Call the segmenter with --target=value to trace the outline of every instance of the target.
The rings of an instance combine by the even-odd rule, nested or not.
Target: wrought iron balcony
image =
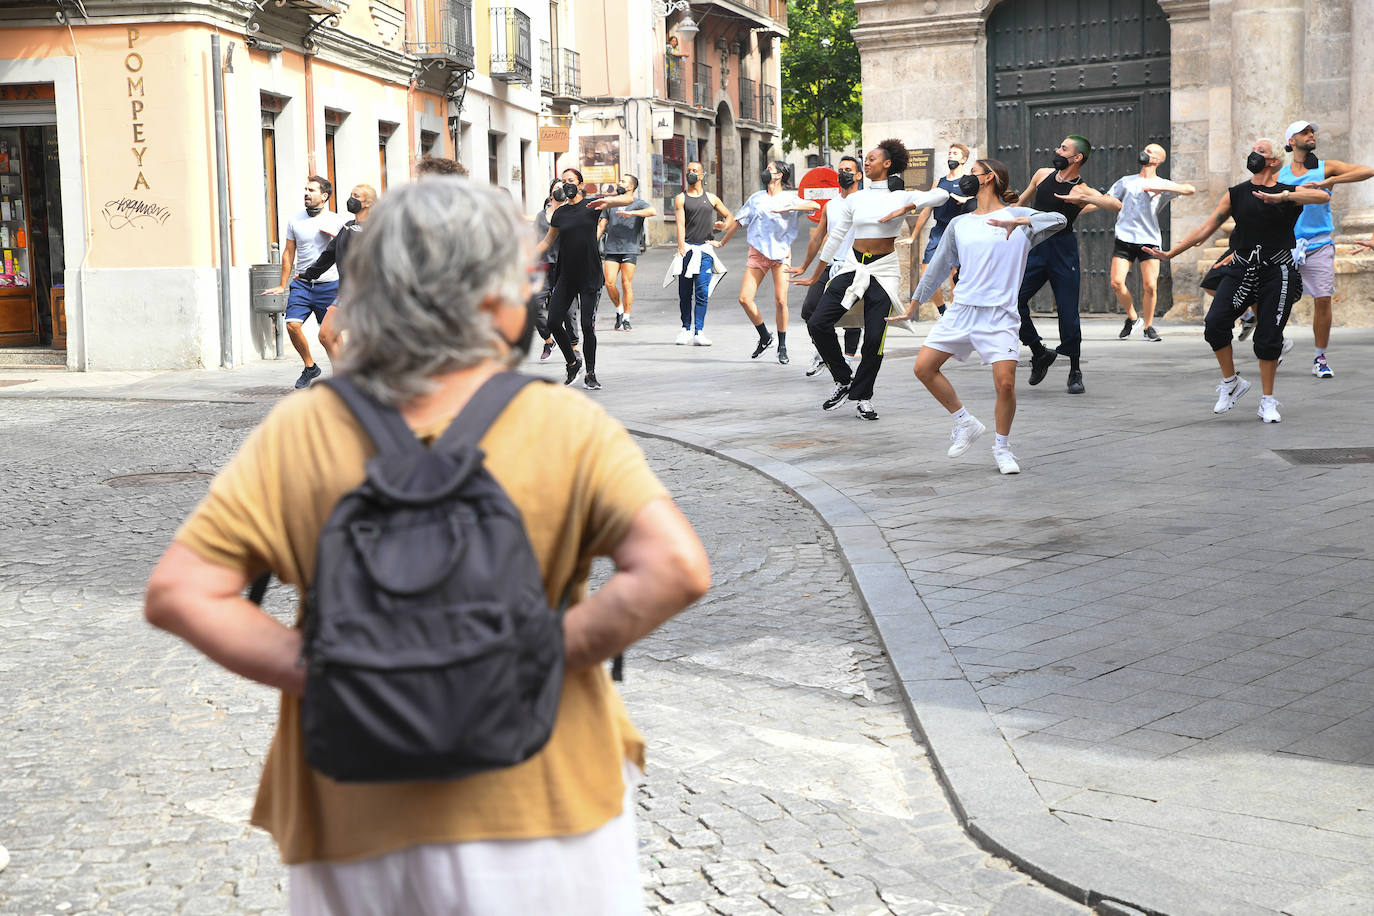
[[[530,18],[526,13],[513,7],[493,6],[490,11],[492,41],[491,78],[515,84],[530,84],[532,76],[532,42]]]
[[[552,95],[554,91],[554,58],[553,49],[550,42],[540,39],[540,76],[541,90],[544,94]]]
[[[423,40],[406,43],[406,51],[422,61],[453,71],[473,71],[475,64],[475,48],[471,0],[438,0],[434,6],[432,16],[422,15],[420,19],[423,29]]]
[[[693,97],[693,105],[698,108],[714,108],[714,95],[712,77],[712,69],[709,65],[698,62],[694,64]]]
[[[558,80],[555,95],[568,98],[581,98],[580,69],[580,53],[566,48],[558,49],[561,59],[561,65],[558,71]]]
[[[754,120],[758,118],[758,110],[759,91],[757,82],[741,76],[739,80],[739,117],[746,119]]]

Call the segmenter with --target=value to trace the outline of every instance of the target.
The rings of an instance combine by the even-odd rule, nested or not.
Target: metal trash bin
[[[269,263],[250,265],[250,300],[253,313],[274,315],[275,341],[275,358],[282,359],[284,355],[284,345],[286,334],[284,315],[288,304],[288,294],[284,292],[279,294],[264,295],[265,291],[280,285],[281,265]]]

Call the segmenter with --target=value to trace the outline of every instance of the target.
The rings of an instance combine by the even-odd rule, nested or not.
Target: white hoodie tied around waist
[[[715,289],[728,269],[720,257],[719,250],[708,242],[698,245],[686,245],[686,255],[675,254],[667,269],[663,285],[665,288],[680,277],[693,277],[698,276],[702,255],[710,256],[713,262],[712,275],[708,290],[708,296],[713,295]],[[694,252],[697,256],[692,258]]]
[[[863,298],[871,282],[877,282],[889,299],[890,314],[898,313],[897,304],[899,300],[900,264],[895,251],[877,258],[866,264],[860,263],[851,250],[831,281],[836,277],[852,273],[853,278],[842,298],[842,304],[846,310],[836,326],[842,328],[863,327]]]

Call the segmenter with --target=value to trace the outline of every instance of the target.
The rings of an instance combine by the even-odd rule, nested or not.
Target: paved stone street
[[[275,710],[275,694],[226,674],[140,620],[142,581],[178,522],[270,401],[250,398],[238,404],[103,400],[0,400],[1,451],[11,483],[0,500],[15,533],[0,551],[8,582],[0,600],[0,724],[6,737],[0,781],[0,840],[13,857],[0,879],[0,913],[281,913],[283,871],[269,838],[245,824]],[[647,907],[666,916],[700,913],[1024,914],[1086,912],[978,849],[961,830],[922,750],[908,729],[897,685],[835,550],[834,539],[797,499],[749,469],[674,444],[647,438],[646,452],[703,535],[715,563],[715,587],[707,599],[630,654],[625,696],[650,742],[650,766],[640,811]],[[267,607],[285,618],[292,614],[290,594],[276,589]]]

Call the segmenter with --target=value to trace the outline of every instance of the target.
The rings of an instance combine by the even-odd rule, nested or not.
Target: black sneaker
[[[785,346],[780,346],[777,355],[779,364],[787,365],[790,361],[787,350]]]
[[[833,410],[840,406],[847,397],[850,387],[850,383],[837,383],[832,391],[831,395],[822,405],[823,409],[828,410]]]
[[[1160,341],[1162,338],[1152,325],[1144,329],[1143,334],[1144,338],[1149,341]]]
[[[862,400],[857,403],[856,413],[858,417],[863,420],[875,421],[879,419],[879,416],[869,400]]]
[[[613,330],[621,330],[622,328],[624,318],[623,313],[617,311],[615,318],[615,322]]]
[[[318,378],[323,373],[318,365],[312,365],[304,368],[294,385],[295,389],[304,389],[310,386],[314,379]]]
[[[625,315],[620,322],[620,329],[627,332],[632,330],[632,326],[629,315]]]
[[[1069,372],[1067,383],[1067,393],[1074,394],[1080,394],[1085,393],[1085,388],[1081,371],[1074,369]]]
[[[1124,321],[1123,327],[1119,334],[1119,339],[1124,339],[1129,337],[1137,320],[1127,317]]]
[[[765,337],[761,338],[753,352],[750,358],[756,358],[761,355],[764,351],[773,345],[775,338],[771,333],[767,333]]]
[[[584,364],[581,359],[577,359],[575,362],[566,364],[567,373],[565,381],[565,385],[569,385],[574,381],[581,370]]]
[[[602,387],[594,372],[587,372],[585,375],[583,380],[585,388],[589,390],[601,390]]]
[[[1056,350],[1047,349],[1038,354],[1033,354],[1031,358],[1031,370],[1028,383],[1033,386],[1040,384],[1046,376],[1049,369],[1057,358],[1058,354]]]

